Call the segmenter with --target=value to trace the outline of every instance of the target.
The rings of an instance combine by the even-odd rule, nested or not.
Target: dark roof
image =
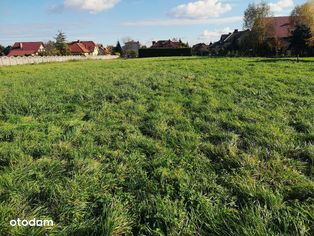
[[[199,43],[195,45],[192,47],[192,50],[198,50],[203,49],[201,50],[207,49],[207,51],[209,47],[210,46],[204,43]]]
[[[183,46],[182,42],[177,42],[169,40],[160,40],[156,42],[153,42],[153,46],[152,44],[151,48],[182,48]]]
[[[229,34],[223,41],[224,43],[229,42],[234,42],[232,41],[237,40],[239,39],[243,36],[249,32],[249,30],[240,31],[236,30],[234,30],[234,32]]]
[[[41,46],[44,46],[43,42],[16,42],[12,47],[8,56],[23,56],[32,55],[38,53],[39,50]]]
[[[215,42],[215,43],[210,45],[209,48],[213,49],[216,48],[228,48],[232,50],[238,47],[241,41],[250,31],[251,30],[238,31],[236,28],[233,33],[225,34],[222,35],[219,41]]]
[[[227,37],[231,35],[231,33],[227,33],[229,34],[222,34],[220,40],[220,41],[224,41]]]
[[[136,45],[134,44],[139,45],[140,44],[139,41],[135,41],[131,40],[132,41],[125,42],[125,45],[131,44],[129,45]]]

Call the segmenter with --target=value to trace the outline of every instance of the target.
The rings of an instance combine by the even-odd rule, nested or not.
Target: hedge
[[[191,48],[151,48],[147,49],[139,49],[139,56],[140,58],[151,57],[159,57],[178,56],[192,56],[192,52]]]

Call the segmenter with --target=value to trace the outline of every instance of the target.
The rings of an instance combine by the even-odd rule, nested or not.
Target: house
[[[95,42],[91,41],[82,41],[83,45],[88,49],[89,53],[89,55],[93,56],[97,56],[99,54],[99,50],[98,46]]]
[[[76,55],[93,56],[97,56],[99,53],[99,49],[97,44],[92,41],[82,41],[78,40],[67,44],[72,55]]]
[[[124,56],[128,58],[131,57],[138,57],[139,54],[140,44],[138,41],[134,41],[132,40],[130,41],[125,43],[123,47],[122,48]]]
[[[39,55],[39,53],[44,51],[44,43],[42,42],[16,42],[11,48],[11,49],[8,55],[9,57],[20,56],[35,56]]]
[[[98,44],[97,47],[98,45],[98,55],[106,55],[107,54],[106,49],[102,44]]]
[[[291,18],[288,16],[283,16],[281,17],[268,17],[264,19],[268,22],[267,23],[268,27],[267,28],[266,37],[271,38],[285,39],[291,37],[295,27],[291,21]]]
[[[70,51],[72,55],[82,55],[87,56],[89,54],[89,50],[79,41],[74,42],[68,43],[68,46]]]
[[[250,32],[250,30],[246,30],[240,31],[236,28],[233,33],[225,34],[221,35],[221,36],[220,40],[209,46],[209,48],[210,54],[215,55],[228,55],[226,54],[233,55],[238,55],[241,45],[242,41],[243,42]]]
[[[192,55],[201,56],[208,56],[209,54],[209,46],[207,44],[203,43],[201,43],[194,45],[192,48]]]
[[[266,24],[266,40],[270,40],[275,41],[276,45],[279,49],[285,49],[289,47],[290,43],[290,38],[292,35],[295,28],[293,23],[291,22],[291,18],[288,16],[283,16],[281,17],[269,17],[265,18]]]
[[[159,40],[158,42],[154,41],[152,42],[152,46],[149,48],[185,48],[188,46],[184,44],[181,40],[177,41],[167,40]]]
[[[240,31],[236,29],[235,29],[233,33],[231,33],[225,38],[223,43],[225,48],[230,51],[231,50],[236,51],[234,50],[239,50],[240,48],[241,43],[244,39],[249,34],[250,30],[246,30]]]
[[[139,56],[140,58],[149,57],[161,57],[182,56],[192,56],[191,49],[188,45],[189,44],[184,44],[180,39],[179,41],[173,40],[161,40],[157,41],[152,41],[152,46],[149,48],[143,48],[139,49]]]

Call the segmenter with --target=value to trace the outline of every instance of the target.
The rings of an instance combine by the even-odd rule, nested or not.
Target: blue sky
[[[1,0],[0,15],[0,44],[10,45],[17,41],[47,41],[53,38],[59,29],[65,32],[69,41],[76,40],[91,40],[106,45],[115,44],[117,40],[124,41],[128,39],[138,40],[143,44],[149,45],[152,40],[179,38],[192,44],[199,42],[209,42],[217,40],[220,34],[242,28],[242,18],[243,12],[249,3],[258,1],[234,0]],[[275,16],[288,15],[295,5],[305,2],[301,0],[268,0]]]

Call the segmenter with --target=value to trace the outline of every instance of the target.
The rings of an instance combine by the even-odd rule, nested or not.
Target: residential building
[[[290,44],[290,38],[292,35],[295,28],[289,16],[283,16],[281,17],[271,17],[265,18],[266,23],[267,27],[266,32],[266,40],[270,40],[275,43],[278,50],[283,50],[288,48]]]
[[[39,53],[44,51],[44,43],[42,42],[16,42],[11,48],[11,49],[8,55],[9,57],[14,56],[34,56],[39,55]]]
[[[134,41],[132,40],[130,41],[125,43],[123,47],[122,46],[124,57],[130,58],[128,57],[138,57],[139,54],[140,44],[138,41]]]
[[[209,45],[208,45],[204,43],[200,43],[195,45],[192,47],[192,55],[199,56],[208,56],[209,54]]]
[[[107,54],[106,49],[102,44],[98,44],[97,47],[98,45],[98,55],[106,55]]]
[[[240,48],[241,44],[248,34],[249,34],[250,30],[238,31],[240,30],[236,29],[232,33],[226,34],[221,35],[221,36],[220,40],[209,46],[209,50],[211,55],[238,55]]]
[[[91,56],[95,56],[99,55],[99,48],[97,44],[92,41],[82,41],[78,40],[70,43],[68,43],[69,48],[72,55],[78,55]]]
[[[188,46],[186,45],[185,44],[180,41],[182,40],[177,41],[167,40],[161,40],[157,41],[153,41],[152,43],[152,46],[149,48],[184,48]]]

